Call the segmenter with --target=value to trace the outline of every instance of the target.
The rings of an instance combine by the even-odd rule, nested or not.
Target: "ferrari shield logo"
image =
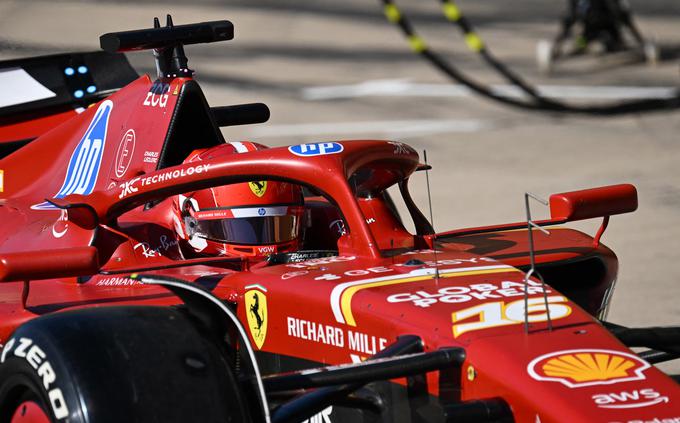
[[[248,183],[251,190],[257,197],[261,197],[265,194],[267,187],[267,181],[252,181]]]
[[[258,349],[261,348],[266,338],[268,318],[267,301],[265,293],[257,289],[251,289],[245,293],[245,299],[248,327],[253,340]]]

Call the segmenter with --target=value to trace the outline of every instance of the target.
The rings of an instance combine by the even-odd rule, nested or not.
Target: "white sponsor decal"
[[[378,273],[394,272],[394,270],[383,266],[377,266],[364,269],[355,269],[346,271],[340,275],[328,273],[322,275],[314,278],[316,280],[335,280],[339,279],[344,276],[354,277],[359,276],[363,276]]]
[[[286,267],[298,268],[303,269],[311,267],[316,267],[320,265],[335,263],[351,261],[355,260],[357,258],[354,256],[331,256],[333,257],[328,257],[312,259],[303,262],[287,264]]]
[[[389,141],[391,142],[387,142],[395,147],[394,148],[393,153],[396,155],[404,155],[413,152],[412,148],[409,146],[403,143],[399,142],[395,142]]]
[[[302,423],[331,423],[331,421],[330,416],[333,410],[333,406],[329,406],[323,410],[319,413],[316,414],[309,419],[304,420]]]
[[[153,151],[145,151],[143,157],[143,162],[148,163],[157,163],[159,156],[159,152]]]
[[[342,283],[335,286],[332,291],[330,301],[334,316],[339,323],[346,323],[342,310],[341,299],[343,292],[349,288],[362,285],[368,285],[377,282],[393,281],[398,284],[400,280],[411,280],[416,281],[415,277],[422,276],[435,276],[435,269],[440,275],[444,275],[465,272],[499,270],[516,271],[514,267],[507,265],[491,265],[489,266],[480,266],[442,269],[428,268],[417,268],[407,273],[403,274],[402,273],[391,275]],[[446,260],[441,260],[437,262],[445,262],[453,264],[459,264],[464,261],[477,260],[476,259]],[[491,258],[487,260],[493,261]]]
[[[643,389],[636,389],[629,391],[613,392],[593,395],[592,398],[599,408],[616,409],[638,408],[650,406],[662,403],[668,403],[670,399],[651,388],[645,388]]]
[[[119,144],[114,165],[115,174],[119,179],[123,176],[129,167],[135,147],[136,135],[134,129],[129,129],[123,136]]]
[[[541,286],[541,283],[529,280],[527,285],[523,282],[511,281],[502,281],[498,283],[473,284],[466,286],[450,286],[441,288],[434,292],[425,290],[421,290],[414,292],[397,293],[389,296],[386,300],[390,303],[410,302],[414,305],[419,307],[426,308],[439,302],[444,303],[462,303],[475,299],[479,300],[504,298],[509,297],[523,296],[525,289],[528,294],[542,294],[543,290]],[[551,293],[552,291],[546,288],[546,293]]]
[[[134,186],[141,181],[141,187],[154,184],[195,174],[198,174],[209,171],[210,165],[209,164],[201,164],[183,169],[179,169],[157,174],[150,177],[137,177],[118,186],[121,190],[119,196],[119,200],[129,195],[138,191],[138,187]]]
[[[330,325],[326,325],[302,319],[291,317],[287,317],[287,334],[292,337],[311,341],[340,348],[346,348],[367,355],[373,355],[385,348],[387,344],[387,339],[352,330],[346,330],[342,328]]]
[[[160,257],[162,251],[166,252],[171,248],[178,245],[178,240],[173,239],[169,239],[167,235],[162,235],[159,239],[159,245],[155,247],[151,247],[149,243],[145,242],[138,243],[134,245],[133,250],[141,250],[142,255],[147,258],[156,257]]]
[[[666,418],[654,418],[650,420],[646,420],[640,419],[628,420],[627,422],[613,421],[608,423],[680,423],[680,417],[668,417]]]
[[[307,275],[310,272],[306,270],[300,270],[302,271],[298,271],[288,272],[280,276],[282,280],[287,280],[295,277]]]
[[[28,363],[36,372],[39,378],[42,380],[43,386],[47,392],[50,404],[53,412],[56,419],[64,419],[70,414],[61,389],[56,386],[57,376],[44,351],[29,338],[22,337],[18,339],[18,345],[16,338],[11,338],[5,346],[0,357],[0,363],[4,363],[11,351],[16,357],[25,359]]]
[[[127,181],[120,185],[118,186],[121,188],[121,192],[119,195],[119,199],[121,199],[130,194],[137,192],[138,190],[139,189],[134,186],[141,178],[137,177],[131,180]]]
[[[168,99],[168,94],[170,87],[168,83],[155,82],[152,86],[150,90],[147,94],[143,103],[144,106],[155,107],[159,107],[163,108],[166,107]]]
[[[351,277],[364,276],[377,273],[384,273],[391,272],[396,273],[394,268],[403,267],[414,267],[421,268],[428,266],[431,268],[449,265],[458,265],[467,263],[496,262],[495,260],[484,257],[472,257],[474,258],[462,259],[444,259],[435,261],[422,261],[417,266],[413,266],[403,263],[397,263],[393,264],[388,268],[383,266],[379,266],[363,269],[357,269],[349,270],[339,274],[328,273],[314,278],[316,280],[336,280],[345,277]],[[403,273],[398,273],[399,276],[403,276]]]
[[[66,209],[62,209],[59,219],[52,225],[52,233],[55,238],[59,238],[63,237],[66,233],[68,229],[68,214]]]
[[[104,278],[97,281],[95,285],[98,286],[125,286],[140,285],[142,282],[126,277],[111,277],[109,278]]]

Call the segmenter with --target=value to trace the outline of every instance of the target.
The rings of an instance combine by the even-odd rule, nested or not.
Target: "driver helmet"
[[[176,216],[175,229],[180,239],[184,240],[193,251],[201,255],[259,257],[267,256],[272,254],[297,250],[300,242],[301,219],[303,211],[303,202],[301,188],[296,185],[284,182],[263,180],[254,180],[248,182],[225,185],[191,192],[176,196],[173,202]],[[213,159],[226,155],[250,152],[267,148],[263,145],[249,142],[233,142],[206,149],[194,150],[183,163]]]

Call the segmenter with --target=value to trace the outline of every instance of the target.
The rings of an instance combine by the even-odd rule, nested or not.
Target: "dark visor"
[[[298,232],[298,218],[294,215],[283,215],[281,216],[266,216],[204,220],[198,220],[195,230],[196,235],[215,241],[226,243],[249,245],[261,245],[274,244],[294,240]]]

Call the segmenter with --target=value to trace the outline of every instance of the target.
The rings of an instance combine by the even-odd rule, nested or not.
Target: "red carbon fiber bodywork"
[[[167,275],[203,285],[220,298],[233,303],[259,351],[326,364],[337,364],[366,359],[405,333],[419,335],[428,351],[451,346],[463,347],[468,355],[461,375],[453,374],[460,391],[440,390],[441,374],[428,374],[429,394],[470,399],[501,397],[510,405],[517,422],[633,422],[680,418],[680,389],[672,380],[636,357],[592,317],[602,311],[618,270],[615,254],[586,234],[566,228],[552,228],[550,235],[534,232],[537,263],[551,275],[546,299],[536,278],[524,283],[529,257],[527,233],[518,223],[437,234],[408,234],[375,194],[407,178],[420,166],[416,152],[404,144],[379,141],[337,142],[342,151],[306,157],[281,147],[156,169],[176,115],[175,104],[190,79],[180,78],[154,83],[145,76],[104,101],[99,103],[48,132],[0,162],[5,181],[0,204],[0,276],[0,344],[22,323],[39,315],[75,308],[130,304],[167,306],[180,301],[160,287],[144,285],[129,277],[134,271]],[[337,255],[299,262],[273,264],[262,261],[239,264],[218,259],[183,259],[174,232],[169,196],[216,185],[254,180],[283,180],[313,187],[333,201],[307,201],[307,208],[320,210],[306,236],[319,245],[338,250]],[[555,196],[552,223],[563,223],[571,219],[598,217],[635,210],[636,199],[633,187],[620,186],[584,193],[568,193]],[[54,199],[56,193],[67,192],[77,144],[107,109],[101,160],[90,193],[71,191]],[[327,230],[333,216],[343,218],[346,232],[334,239]],[[256,309],[264,323],[255,329],[251,322],[254,292],[259,293]],[[371,175],[366,181],[349,178],[363,172]],[[524,304],[524,290],[528,291],[528,310]],[[45,205],[45,198],[62,209]],[[81,179],[73,181],[87,191]]]

